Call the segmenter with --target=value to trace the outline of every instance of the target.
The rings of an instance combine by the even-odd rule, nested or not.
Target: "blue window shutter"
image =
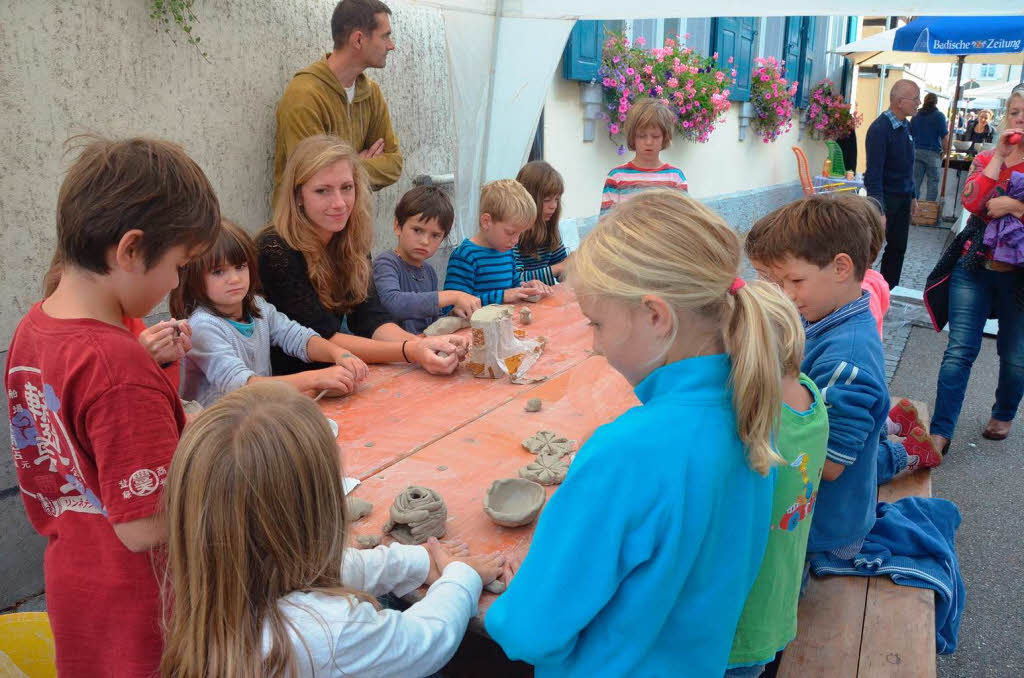
[[[802,59],[800,76],[799,107],[806,107],[809,103],[810,92],[814,84],[811,79],[814,68],[815,16],[802,17],[804,25],[802,51]]]
[[[576,22],[570,34],[563,56],[563,77],[568,80],[589,82],[597,78],[601,63],[603,44],[603,22],[590,20]]]
[[[753,17],[720,17],[715,19],[713,51],[718,53],[718,66],[729,73],[733,67],[737,72],[736,80],[730,90],[730,99],[734,101],[748,101],[750,96],[750,76],[756,49],[755,43],[758,19]],[[728,64],[729,57],[733,57],[733,65]]]

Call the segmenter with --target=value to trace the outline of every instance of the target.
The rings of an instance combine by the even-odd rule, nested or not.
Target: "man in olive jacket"
[[[333,134],[348,142],[359,152],[374,191],[392,184],[401,176],[403,160],[391,122],[389,109],[378,85],[362,72],[368,67],[383,68],[389,51],[396,48],[391,36],[390,9],[379,0],[340,0],[333,13],[331,23],[334,48],[332,52],[296,74],[286,87],[276,111],[276,144],[274,160],[274,193],[275,197],[290,152],[302,139],[319,134]]]

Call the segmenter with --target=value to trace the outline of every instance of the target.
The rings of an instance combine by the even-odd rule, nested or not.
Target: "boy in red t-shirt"
[[[86,146],[61,185],[57,208],[58,253],[65,265],[54,293],[32,307],[18,327],[10,345],[5,375],[15,464],[26,512],[36,531],[49,538],[44,561],[48,613],[56,645],[58,673],[62,676],[151,676],[158,673],[162,645],[160,623],[160,559],[153,550],[166,540],[166,526],[160,511],[161,489],[185,419],[177,394],[144,348],[125,327],[122,319],[144,317],[178,282],[178,270],[215,238],[220,219],[218,201],[205,174],[178,146],[164,141],[133,139],[121,141],[94,140]]]

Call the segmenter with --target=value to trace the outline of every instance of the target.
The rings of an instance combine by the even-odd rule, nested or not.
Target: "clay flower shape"
[[[523,447],[535,454],[547,454],[562,457],[572,452],[575,448],[575,442],[568,439],[552,431],[546,430],[541,430],[536,433],[522,442]]]

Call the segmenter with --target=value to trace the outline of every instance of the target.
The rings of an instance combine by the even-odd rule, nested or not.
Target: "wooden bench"
[[[892,677],[935,678],[936,668],[934,591],[896,585],[887,576],[867,577],[834,576],[818,578],[812,576],[806,594],[799,604],[797,637],[785,650],[778,674],[779,678],[887,678]],[[907,496],[931,496],[930,472],[924,469],[878,487],[878,501],[892,502]],[[922,421],[929,421],[927,406],[914,400]]]

